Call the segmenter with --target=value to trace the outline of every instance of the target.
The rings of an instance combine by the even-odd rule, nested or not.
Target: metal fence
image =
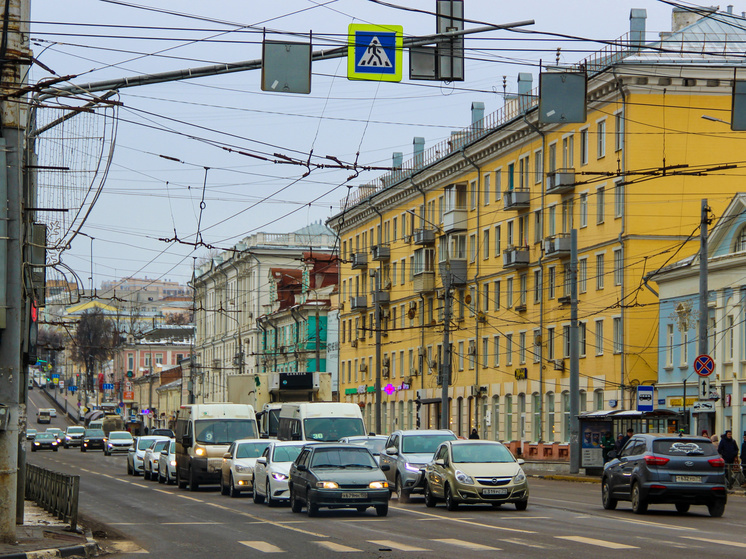
[[[60,473],[26,463],[25,493],[26,498],[34,501],[48,512],[69,523],[72,531],[77,529],[79,487],[80,476]]]

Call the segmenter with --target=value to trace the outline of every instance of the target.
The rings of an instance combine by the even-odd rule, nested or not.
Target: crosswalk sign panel
[[[365,80],[399,82],[402,78],[403,26],[387,25],[388,26],[374,25],[352,24],[348,26],[348,79],[355,80]]]

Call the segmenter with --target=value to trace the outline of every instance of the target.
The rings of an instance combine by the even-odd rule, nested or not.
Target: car
[[[136,476],[143,472],[143,460],[146,449],[151,445],[154,440],[168,440],[168,437],[149,435],[136,437],[132,446],[128,449],[127,462],[127,474]]]
[[[152,435],[165,436],[170,438],[174,438],[175,436],[174,432],[172,429],[162,428],[155,428],[150,431],[149,434]]]
[[[254,470],[253,501],[257,504],[262,504],[266,501],[269,506],[274,506],[285,500],[289,500],[288,483],[289,471],[292,464],[307,443],[294,441],[272,441],[260,458],[256,460]]]
[[[605,464],[602,477],[602,503],[605,509],[614,510],[619,500],[630,501],[634,513],[645,514],[649,504],[674,504],[680,514],[686,513],[692,505],[706,505],[711,516],[720,517],[724,513],[727,497],[725,482],[725,462],[719,455],[713,443],[706,437],[664,434],[638,434],[632,436],[617,456],[615,450],[609,453],[610,461]]]
[[[43,432],[45,433],[38,433],[33,440],[31,448],[32,452],[39,450],[49,449],[56,452],[58,450],[59,444],[56,437],[51,433]]]
[[[26,440],[33,440],[37,433],[37,430],[32,428],[28,428],[26,432]]]
[[[81,426],[69,426],[66,431],[62,442],[65,449],[69,448],[73,446],[80,446],[85,432],[85,428]]]
[[[388,502],[390,494],[384,471],[391,467],[386,465],[379,467],[370,452],[365,448],[353,445],[336,443],[317,443],[304,446],[295,462],[290,466],[288,485],[290,503],[292,512],[299,513],[305,505],[309,517],[317,516],[320,507],[339,508],[354,508],[362,514],[370,507],[374,507],[378,516],[386,516],[388,512]]]
[[[384,435],[370,435],[366,436],[356,436],[344,437],[338,441],[342,443],[355,444],[366,447],[374,457],[379,464],[380,462],[380,454],[385,448],[388,437]]]
[[[132,435],[126,431],[113,431],[109,433],[104,450],[105,455],[109,456],[116,452],[127,452],[134,442]]]
[[[162,450],[167,449],[170,439],[165,439],[161,440],[154,440],[145,451],[143,457],[143,475],[146,480],[156,481],[157,479],[158,458]]]
[[[51,424],[51,416],[48,409],[40,409],[37,414],[37,424]]]
[[[255,463],[268,446],[269,441],[265,439],[240,439],[232,442],[222,459],[220,485],[221,494],[239,497],[242,491],[253,489],[254,469]]]
[[[53,434],[56,438],[58,442],[59,445],[62,445],[65,439],[65,433],[62,429],[58,428],[52,428],[47,428],[45,432]]]
[[[456,440],[456,436],[451,430],[399,430],[393,432],[386,443],[386,448],[380,453],[380,466],[388,465],[386,477],[397,493],[399,502],[404,503],[408,501],[411,494],[424,492],[424,472],[426,464],[431,461],[436,450],[442,442],[449,440]]]
[[[50,414],[50,417],[55,418],[57,417],[57,413],[56,408],[49,408],[48,410]]]
[[[494,508],[506,503],[513,503],[518,511],[526,510],[528,504],[529,490],[527,478],[521,466],[524,460],[516,460],[508,448],[499,442],[474,440],[456,440],[443,442],[436,450],[433,460],[426,465],[424,495],[426,507],[434,507],[440,499],[445,501],[446,508],[451,511],[456,510],[461,503],[491,504]]]
[[[99,429],[86,429],[82,441],[81,447],[81,452],[85,452],[89,450],[97,449],[104,450],[106,443],[106,436],[103,430]]]
[[[172,439],[169,444],[168,447],[161,451],[160,455],[158,457],[158,482],[161,483],[171,484],[176,482],[176,470],[175,441]]]

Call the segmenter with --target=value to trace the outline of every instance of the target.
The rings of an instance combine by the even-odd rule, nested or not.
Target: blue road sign
[[[114,384],[110,383],[104,383],[103,385],[103,389],[106,390],[113,390],[114,388]]]
[[[654,411],[654,386],[647,386],[639,385],[637,388],[637,411]]]
[[[350,24],[348,28],[348,79],[398,82],[402,80],[403,42],[403,27],[394,25],[387,26],[375,25]]]

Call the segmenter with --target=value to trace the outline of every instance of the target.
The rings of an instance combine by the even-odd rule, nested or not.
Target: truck
[[[183,489],[188,486],[191,491],[196,491],[201,484],[220,484],[223,457],[230,444],[239,439],[250,438],[258,438],[259,434],[255,412],[253,406],[246,404],[237,404],[224,402],[182,405],[177,413],[175,434],[176,478],[178,487]]]

